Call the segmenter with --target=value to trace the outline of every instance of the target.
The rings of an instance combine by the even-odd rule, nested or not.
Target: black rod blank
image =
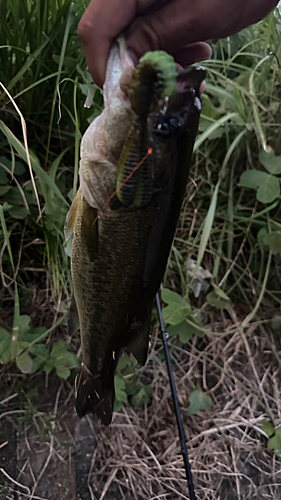
[[[166,331],[163,317],[159,292],[156,295],[156,303],[158,312],[159,320],[163,343],[169,378],[176,417],[180,441],[181,449],[185,467],[188,486],[190,500],[196,500],[193,481],[192,474],[190,466],[186,444],[186,440],[183,427],[180,411],[179,403],[174,378],[170,354],[169,352],[168,339],[169,335]]]

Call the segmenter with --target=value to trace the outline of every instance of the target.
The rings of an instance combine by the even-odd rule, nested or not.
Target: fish
[[[173,59],[164,52],[150,53],[142,58],[136,68],[123,43],[119,41],[114,44],[109,55],[104,90],[104,112],[90,124],[82,139],[79,171],[80,185],[67,217],[65,229],[66,240],[72,238],[71,271],[74,292],[69,315],[69,334],[80,328],[83,361],[76,383],[76,411],[80,418],[91,412],[107,426],[111,422],[115,395],[114,386],[114,374],[123,348],[133,354],[140,365],[145,365],[148,352],[152,306],[164,273],[182,204],[189,173],[189,167],[201,109],[200,86],[205,77],[205,70],[200,67],[191,67],[178,74]]]

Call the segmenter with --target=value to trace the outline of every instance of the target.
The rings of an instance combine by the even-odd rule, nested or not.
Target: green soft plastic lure
[[[131,127],[120,157],[117,168],[117,181],[116,185],[117,197],[120,203],[127,207],[131,205],[142,206],[149,202],[152,194],[153,184],[153,159],[147,154],[149,146],[147,142],[147,118],[149,114],[157,110],[160,104],[165,98],[169,98],[175,91],[177,74],[176,69],[176,64],[172,56],[163,51],[147,52],[140,60],[133,74],[128,93],[132,109],[135,113],[135,119]],[[139,165],[141,166],[131,175],[133,171]]]
[[[159,96],[160,98],[169,97],[174,93],[176,86],[177,71],[176,70],[176,64],[172,56],[163,51],[156,51],[152,52],[147,52],[141,59],[137,71],[142,72],[146,64],[154,67],[158,74],[158,87],[160,92]]]

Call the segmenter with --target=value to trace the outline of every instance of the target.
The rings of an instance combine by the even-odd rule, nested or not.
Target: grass
[[[229,500],[259,498],[279,499],[280,483],[280,459],[267,449],[269,439],[262,425],[273,420],[275,426],[280,425],[280,389],[278,369],[273,360],[271,344],[280,348],[266,324],[264,336],[260,334],[260,323],[256,322],[241,335],[239,331],[234,334],[228,333],[240,323],[234,309],[230,308],[213,326],[218,330],[224,330],[226,336],[214,338],[211,330],[205,338],[194,337],[191,342],[182,347],[174,345],[172,353],[176,379],[197,496],[202,500],[222,498]],[[79,463],[84,472],[82,484],[78,481],[78,489],[87,483],[93,498],[120,498],[188,499],[186,483],[166,369],[159,360],[160,342],[150,352],[148,364],[141,371],[142,377],[150,380],[154,395],[152,403],[143,409],[125,407],[115,414],[112,425],[108,428],[93,423],[90,419],[78,421],[73,412],[72,403],[65,404],[71,392],[71,385],[67,383],[56,387],[52,379],[48,388],[40,387],[41,397],[36,406],[26,405],[24,413],[19,415],[22,425],[21,439],[19,449],[19,483],[35,493],[38,497],[52,499],[60,495],[62,499],[75,498],[72,480],[66,489],[65,478],[74,477],[75,473],[74,463],[69,451],[79,452]],[[199,383],[214,402],[210,411],[200,411],[191,417],[187,411],[190,393]],[[52,406],[46,404],[46,396],[50,399],[50,392],[54,398]],[[12,402],[8,400],[3,409],[7,412]],[[27,460],[33,476],[26,468]],[[87,435],[87,449],[83,446]],[[50,477],[56,478],[50,486]],[[30,454],[29,448],[37,452]]]
[[[273,455],[269,456],[266,450],[267,437],[260,427],[261,422],[268,419],[268,406],[275,414],[276,422],[280,423],[280,414],[276,404],[279,393],[276,370],[269,368],[271,361],[265,340],[257,335],[252,328],[246,331],[243,338],[237,333],[223,339],[195,340],[186,348],[176,348],[173,352],[179,398],[183,408],[187,408],[190,391],[200,382],[213,400],[212,410],[191,416],[183,409],[183,418],[197,494],[200,499],[236,499],[265,498],[267,494],[272,498],[278,498],[280,485],[280,468]],[[152,406],[141,412],[129,408],[116,416],[110,429],[96,429],[101,434],[100,444],[95,458],[95,472],[90,473],[90,485],[99,485],[101,492],[115,482],[125,497],[134,498],[188,498],[187,487],[178,438],[175,431],[175,420],[166,372],[152,354],[150,363],[145,369],[153,377],[154,399]],[[231,326],[232,321],[224,317],[224,325],[216,325],[225,329]],[[110,443],[119,443],[113,449]]]
[[[281,273],[280,200],[281,149],[280,142],[281,79],[280,14],[276,12],[260,23],[230,38],[213,44],[213,58],[205,64],[208,74],[198,138],[187,191],[165,278],[165,287],[184,297],[183,305],[189,313],[182,319],[195,334],[186,338],[181,323],[170,325],[172,353],[197,492],[200,499],[278,498],[281,480],[277,445],[268,450],[269,437],[259,424],[264,420],[271,426],[274,438],[281,422],[279,403]],[[20,313],[31,316],[34,327],[46,326],[46,347],[50,351],[56,339],[65,338],[76,353],[79,347],[79,337],[67,339],[65,331],[66,314],[71,291],[69,263],[65,250],[63,231],[65,217],[78,183],[79,142],[88,124],[102,109],[102,94],[90,80],[76,32],[78,21],[85,6],[68,0],[17,2],[0,2],[0,79],[10,94],[4,91],[0,95],[1,118],[0,125],[0,217],[1,328],[17,327]],[[184,473],[181,460],[163,355],[156,330],[147,367],[138,371],[138,389],[140,393],[148,384],[154,388],[150,405],[145,398],[141,409],[121,406],[110,429],[94,428],[100,439],[87,478],[94,499],[98,492],[106,498],[110,491],[122,498],[186,498]],[[55,470],[58,478],[47,498],[69,498],[69,491],[60,489],[66,470],[74,470],[70,450],[75,447],[71,436],[77,423],[73,414],[73,383],[63,382],[54,375],[24,375],[12,364],[1,366],[0,375],[4,389],[2,401],[4,413],[25,407],[22,424],[26,436],[21,445],[19,482],[40,498],[44,498],[46,483]],[[212,408],[191,416],[187,411],[190,394],[198,388],[212,398]],[[42,461],[25,473],[28,450],[26,439],[35,444]],[[129,381],[136,380],[136,368],[130,371],[126,367],[117,374],[122,384],[122,397]],[[213,275],[204,281],[208,289],[195,296],[193,289],[200,284],[199,265]],[[43,389],[40,395],[17,400],[22,391],[27,394],[36,383]],[[263,185],[256,185],[254,169],[263,173]],[[84,108],[85,98],[95,100],[92,109]],[[192,274],[188,259],[193,259],[197,266]],[[240,176],[249,171],[247,182]],[[52,413],[54,417],[51,424],[46,423]]]

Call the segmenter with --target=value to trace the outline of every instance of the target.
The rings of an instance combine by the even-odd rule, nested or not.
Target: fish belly
[[[121,349],[130,345],[141,332],[143,339],[137,339],[136,353],[132,351],[140,362],[145,363],[149,330],[151,304],[155,291],[149,292],[150,284],[146,273],[152,228],[161,218],[161,211],[156,203],[152,203],[145,208],[128,211],[107,211],[97,220],[97,212],[89,207],[82,195],[79,205],[73,239],[71,264],[74,292],[79,318],[83,358],[82,377],[79,384],[77,398],[77,412],[82,415],[87,412],[87,404],[103,408],[98,417],[108,424],[107,415],[111,415],[114,396],[114,373]],[[98,394],[96,402],[88,401],[89,394]]]

